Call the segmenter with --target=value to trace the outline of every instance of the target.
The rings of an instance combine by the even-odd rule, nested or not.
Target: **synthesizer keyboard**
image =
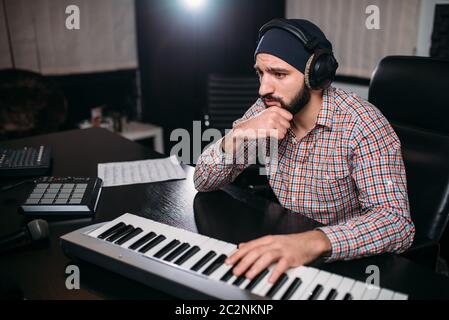
[[[243,276],[235,277],[232,273],[232,266],[224,264],[225,258],[237,249],[236,245],[157,222],[146,218],[127,213],[110,222],[94,225],[77,230],[61,237],[61,244],[64,251],[68,256],[90,262],[155,288],[184,299],[201,299],[205,298],[226,299],[238,299],[311,300],[408,300],[408,295],[383,288],[381,288],[312,267],[302,266],[290,269],[280,277],[276,283],[271,284],[267,281],[273,265],[262,272],[251,281]]]

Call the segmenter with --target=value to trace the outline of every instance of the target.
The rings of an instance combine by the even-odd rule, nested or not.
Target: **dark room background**
[[[193,120],[201,120],[206,101],[207,74],[255,75],[253,67],[254,63],[253,56],[256,44],[258,29],[271,18],[284,16],[285,5],[283,0],[224,0],[208,1],[205,7],[197,11],[188,11],[176,0],[136,0],[138,54],[141,76],[143,107],[143,119],[149,122],[163,125],[166,149],[170,149],[169,135],[172,129],[177,128],[191,129]]]

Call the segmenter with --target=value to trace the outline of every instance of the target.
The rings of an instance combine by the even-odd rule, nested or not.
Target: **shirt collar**
[[[332,127],[333,117],[335,108],[334,101],[334,90],[336,90],[332,87],[330,87],[324,90],[323,91],[323,100],[320,112],[319,113],[317,119],[317,125],[320,125],[325,126],[331,129]]]

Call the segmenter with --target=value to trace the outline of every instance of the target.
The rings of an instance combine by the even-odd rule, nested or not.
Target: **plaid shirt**
[[[298,142],[290,128],[285,137],[278,142],[277,168],[268,175],[269,182],[280,203],[285,207],[322,223],[326,226],[318,228],[326,234],[332,244],[332,252],[327,261],[356,258],[386,252],[402,252],[410,246],[413,240],[415,229],[410,217],[405,171],[401,153],[400,141],[388,122],[378,109],[355,95],[331,87],[323,92],[323,103],[314,128]],[[224,153],[221,148],[222,139],[204,151],[198,160],[194,176],[195,187],[200,191],[211,191],[233,181],[247,165],[229,162],[233,156]],[[234,124],[253,117],[265,109],[264,103],[260,99]],[[273,165],[267,160],[266,166]]]

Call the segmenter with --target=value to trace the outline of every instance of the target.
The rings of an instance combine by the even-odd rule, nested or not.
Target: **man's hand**
[[[244,137],[253,138],[262,138],[268,136],[273,136],[280,140],[285,137],[287,130],[290,126],[290,122],[293,118],[292,114],[283,108],[275,106],[266,109],[256,116],[240,123],[233,129],[236,138]],[[255,136],[251,136],[252,132],[250,131],[254,131]]]
[[[273,263],[277,263],[268,281],[273,283],[286,271],[291,267],[295,267],[309,263],[317,259],[322,255],[331,251],[331,244],[329,240],[323,232],[317,230],[308,232],[286,235],[271,235],[260,238],[244,243],[239,244],[239,249],[224,262],[232,265],[238,262],[233,271],[235,276],[239,276],[244,273],[247,279],[252,279],[262,271]]]
[[[275,106],[266,109],[256,116],[240,123],[234,127],[232,131],[225,137],[223,144],[223,150],[227,153],[231,154],[240,146],[243,139],[255,140],[260,138],[273,137],[279,140],[284,138],[291,125],[290,121],[293,119],[292,114],[283,108]]]

